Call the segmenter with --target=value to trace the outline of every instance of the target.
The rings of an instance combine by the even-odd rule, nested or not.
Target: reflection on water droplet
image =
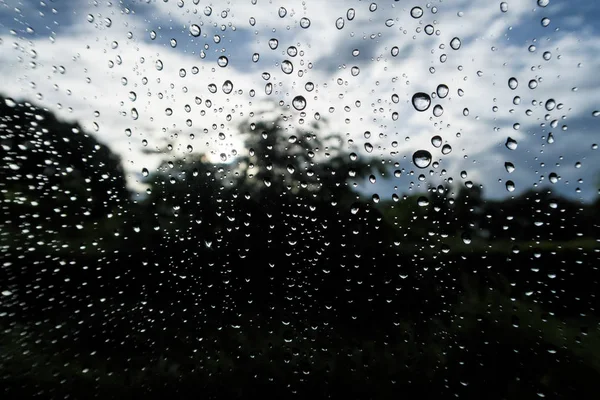
[[[297,110],[300,111],[304,110],[306,106],[306,101],[304,97],[299,95],[295,97],[292,102],[293,107]]]
[[[431,103],[431,99],[429,95],[425,93],[421,92],[418,92],[413,95],[412,99],[412,103],[414,107],[416,110],[421,112],[425,111],[429,108]]]
[[[353,203],[351,207],[351,213],[353,214],[357,214],[359,211],[360,207],[359,203]]]
[[[425,207],[429,205],[429,200],[424,196],[420,196],[417,200],[417,202],[418,206],[423,207]]]
[[[426,168],[431,164],[432,158],[431,154],[429,151],[425,150],[417,150],[413,155],[413,162],[417,167],[422,169]]]
[[[553,172],[549,174],[549,179],[552,184],[554,184],[558,182],[558,175],[555,173]]]
[[[411,9],[410,14],[413,18],[417,19],[422,17],[423,13],[423,9],[420,7],[416,6]]]
[[[5,98],[5,103],[8,107],[13,108],[18,104],[11,98]]]
[[[472,241],[470,234],[466,232],[463,232],[461,236],[463,243],[468,244],[470,244]]]
[[[371,143],[367,142],[368,143],[365,143],[364,147],[367,152],[370,153],[373,151],[373,147]]]
[[[149,172],[147,168],[143,168],[142,171],[142,176],[146,177],[149,176]]]

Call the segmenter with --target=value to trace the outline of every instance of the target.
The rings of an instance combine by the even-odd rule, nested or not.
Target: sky
[[[394,193],[421,191],[450,179],[458,186],[470,181],[481,184],[487,197],[500,198],[547,186],[560,195],[587,201],[597,196],[600,179],[599,136],[600,84],[600,4],[592,0],[546,0],[530,0],[486,1],[476,0],[412,1],[234,0],[52,1],[0,0],[0,71],[3,78],[0,93],[14,99],[35,102],[69,121],[75,121],[122,157],[130,189],[141,190],[141,169],[154,170],[164,158],[202,153],[215,163],[248,152],[240,136],[240,125],[280,116],[284,118],[289,135],[319,119],[326,128],[316,134],[340,133],[344,138],[343,148],[362,157],[374,156],[403,171],[402,177],[379,177],[375,184],[360,182],[361,191],[388,199]],[[420,149],[432,153],[432,165],[418,169],[411,156]],[[432,102],[426,111],[415,110],[412,98],[417,92],[429,95]],[[163,150],[170,144],[174,149],[159,155],[147,155],[145,149]],[[432,144],[433,136],[440,136],[449,153]],[[299,95],[305,99],[305,108],[298,111],[294,101]],[[443,98],[437,97],[438,86],[446,85],[449,93]],[[506,162],[514,164],[513,172],[507,172]],[[514,182],[514,192],[507,189],[508,180]],[[517,144],[507,148],[508,137]],[[552,184],[549,175],[554,174],[559,178]],[[510,88],[511,77],[519,84]],[[234,86],[229,92],[226,80]]]

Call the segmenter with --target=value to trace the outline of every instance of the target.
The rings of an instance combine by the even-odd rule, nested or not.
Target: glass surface
[[[0,0],[0,398],[290,398],[349,398],[596,399],[600,392],[600,305],[598,299],[600,236],[600,73],[600,3],[592,0],[298,1],[237,0],[53,1]]]

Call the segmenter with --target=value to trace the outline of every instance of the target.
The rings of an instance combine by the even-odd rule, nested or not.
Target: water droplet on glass
[[[461,236],[463,243],[468,244],[470,244],[472,241],[470,234],[466,232],[463,232]]]
[[[554,99],[550,99],[546,101],[545,106],[545,107],[547,111],[551,111],[556,107],[556,103]]]
[[[217,61],[217,64],[221,67],[226,67],[228,64],[228,58],[225,56],[220,56]]]
[[[441,136],[437,135],[431,138],[431,142],[434,147],[439,148],[442,144],[442,140]]]
[[[534,79],[533,79],[529,81],[528,86],[531,89],[533,89],[537,88],[538,84],[538,81]]]
[[[429,95],[423,92],[418,92],[413,95],[412,99],[412,103],[414,107],[417,111],[422,112],[426,111],[430,106],[431,102],[431,99]]]
[[[273,50],[275,50],[278,46],[278,40],[275,38],[271,38],[268,43],[270,48]]]
[[[552,57],[552,53],[549,51],[547,51],[543,53],[543,59],[547,61],[549,61]]]
[[[505,144],[506,147],[511,150],[516,150],[518,145],[516,140],[515,140],[510,137],[508,137]]]
[[[369,6],[369,11],[373,12],[377,10],[377,4],[375,3],[371,3]]]
[[[600,110],[596,110],[592,112],[592,116],[595,117],[596,117],[600,116]]]
[[[157,36],[156,32],[154,30],[150,32],[150,36],[151,40],[155,40]]]
[[[538,6],[542,7],[546,7],[549,4],[550,0],[537,0],[537,2]]]
[[[222,89],[225,94],[229,94],[232,92],[233,88],[233,83],[229,80],[227,80],[223,83],[222,88]]]
[[[558,182],[558,175],[555,173],[553,172],[549,174],[549,179],[552,184],[554,184]]]
[[[16,107],[17,103],[11,98],[5,98],[5,103],[8,107],[12,108]]]
[[[201,28],[196,24],[192,24],[190,27],[190,33],[193,37],[197,37],[200,36],[201,32]]]
[[[295,57],[297,55],[298,51],[296,47],[294,46],[289,46],[287,50],[287,54],[291,57]]]
[[[354,19],[355,15],[355,9],[353,8],[349,8],[347,11],[347,19],[350,21]]]
[[[439,105],[435,105],[433,109],[433,115],[436,117],[440,117],[443,113],[444,111],[442,106],[438,104]]]
[[[314,83],[310,82],[307,82],[305,85],[305,89],[309,92],[311,92],[314,88]]]
[[[158,71],[161,71],[163,68],[163,62],[161,60],[157,60],[155,63],[155,66]]]
[[[509,162],[505,162],[505,168],[508,173],[512,173],[515,169],[515,167],[513,163]]]
[[[417,19],[422,17],[424,12],[423,13],[423,9],[420,7],[416,6],[411,9],[410,14],[413,18]]]
[[[452,148],[449,144],[445,144],[442,148],[441,153],[442,151],[442,154],[446,155],[452,152]]]
[[[393,46],[391,50],[391,54],[394,58],[395,57],[399,54],[399,48],[397,46]]]
[[[367,152],[370,153],[373,151],[373,147],[371,143],[367,142],[368,143],[365,143],[364,147]]]
[[[388,27],[392,27],[394,24],[394,20],[392,19],[388,19],[385,21],[385,25]]]
[[[143,168],[142,171],[142,176],[146,177],[149,176],[149,172],[147,168]]]
[[[352,76],[358,76],[360,72],[360,71],[359,67],[355,66],[354,65],[351,69],[351,72]]]
[[[293,107],[297,110],[300,111],[304,110],[306,106],[306,101],[304,97],[299,95],[294,98],[292,102]]]
[[[258,62],[260,57],[259,53],[254,53],[252,57],[252,61],[256,63],[257,62]]]
[[[91,23],[93,22],[95,18],[94,17],[92,14],[88,14],[87,17],[87,21]]]
[[[418,206],[423,207],[425,207],[429,205],[429,200],[424,196],[420,196],[417,200],[417,202]]]
[[[284,18],[286,16],[287,12],[286,8],[282,7],[280,7],[278,11],[278,14],[280,18]]]
[[[426,150],[417,150],[413,155],[413,162],[417,167],[422,169],[426,168],[431,164],[432,158],[431,153]]]
[[[514,77],[510,77],[508,81],[508,85],[510,89],[515,90],[518,86],[518,82],[516,78]]]
[[[551,22],[549,18],[546,17],[542,18],[541,23],[541,24],[543,27],[547,27],[550,23]]]
[[[305,29],[309,28],[311,23],[309,19],[305,17],[302,17],[300,21],[300,26],[304,29]]]
[[[206,6],[204,10],[204,14],[207,16],[210,16],[212,13],[212,8],[210,6]]]
[[[287,74],[291,74],[293,71],[293,64],[288,60],[284,60],[283,62],[282,60],[281,67],[282,71]]]
[[[344,19],[341,17],[340,17],[335,21],[335,25],[337,29],[343,29],[343,28],[345,24]]]
[[[358,207],[360,207],[358,203],[353,203],[351,206],[351,212],[352,214],[356,214],[358,213],[360,208]]]
[[[461,45],[461,41],[457,36],[450,41],[450,47],[454,50],[456,50],[460,49]]]
[[[211,84],[208,85],[208,90],[212,93],[216,93],[217,91],[217,87],[216,85],[211,83]]]
[[[448,86],[444,84],[439,84],[436,90],[436,92],[439,98],[444,98],[448,95],[449,91],[449,90]]]
[[[509,192],[513,192],[515,189],[515,185],[513,181],[509,180],[507,181],[506,182],[506,188]]]
[[[503,12],[507,12],[508,10],[508,4],[505,2],[501,2],[500,5],[500,10]]]

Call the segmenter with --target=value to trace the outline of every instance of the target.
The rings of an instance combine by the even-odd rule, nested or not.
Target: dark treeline
[[[420,397],[455,398],[596,398],[600,371],[600,338],[597,309],[599,200],[590,204],[566,199],[544,187],[500,201],[486,200],[482,186],[432,185],[428,192],[383,201],[359,194],[352,184],[390,172],[382,160],[349,153],[340,135],[322,135],[320,122],[301,130],[290,130],[284,119],[241,125],[246,148],[232,162],[211,163],[202,155],[190,154],[180,157],[165,149],[163,165],[142,177],[149,190],[141,196],[129,192],[120,159],[77,125],[60,121],[50,112],[29,103],[0,98],[0,205],[3,217],[0,223],[1,342],[0,379],[6,397],[37,395],[42,398],[146,396],[188,398],[230,398],[261,394],[333,397],[345,391],[355,398],[395,398],[400,393],[418,393]]]

